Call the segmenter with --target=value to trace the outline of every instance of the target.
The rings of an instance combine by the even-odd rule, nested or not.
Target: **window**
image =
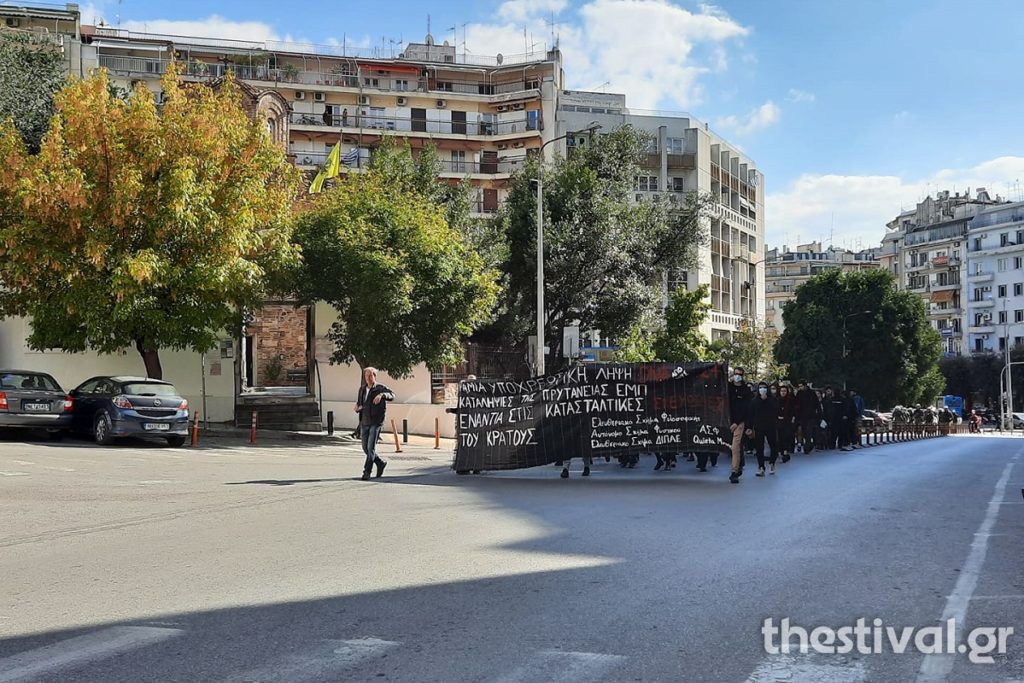
[[[1014,286],[1014,296],[1022,296],[1024,293],[1024,284],[1020,283],[1016,283]]]
[[[655,176],[639,176],[637,179],[637,191],[646,192],[658,192],[658,178]]]
[[[685,147],[685,140],[681,138],[673,138],[669,137],[666,141],[667,152],[671,154],[683,154]]]
[[[409,81],[404,79],[398,79],[394,81],[394,89],[398,91],[409,91]]]
[[[1000,236],[1000,247],[1004,247],[1008,245],[1009,239],[1009,233],[1002,233]]]
[[[1002,258],[997,260],[997,268],[998,272],[1005,272],[1007,269],[1007,265],[1008,259]]]
[[[1015,336],[1017,337],[1014,337],[1014,346],[1019,346],[1023,344],[1024,344],[1024,337],[1019,336]]]
[[[1022,267],[1022,261],[1024,261],[1021,257],[1014,257],[1014,269],[1021,269]]]
[[[975,266],[975,273],[976,275],[980,275],[984,273],[983,268],[981,263],[976,263]]]
[[[671,187],[673,192],[680,193],[684,193],[684,178],[678,177],[672,177],[671,180]]]
[[[539,130],[539,110],[530,110],[526,112],[526,130],[530,131]]]
[[[976,327],[980,327],[983,323],[983,314],[979,313],[976,313],[974,319],[974,323]]]
[[[1019,245],[1024,244],[1024,230],[1018,230],[1016,233],[1016,243]]]
[[[973,341],[975,341],[975,349],[974,347],[975,352],[984,352],[983,339],[978,338]]]
[[[1007,321],[1007,312],[1005,311],[999,311],[998,316],[998,322],[1001,324],[1005,324]]]
[[[1001,298],[1006,297],[1006,294],[1007,290],[1006,285],[999,285],[998,288],[998,297]]]
[[[379,88],[379,79],[375,78],[364,78],[364,86],[368,87]]]
[[[467,169],[466,164],[466,154],[464,150],[454,151],[451,151],[451,171],[459,173],[465,173]]]
[[[1006,345],[1006,338],[1004,337],[999,337],[998,346],[999,351],[1005,351]]]
[[[979,302],[984,300],[983,294],[983,290],[977,287],[974,291],[974,301]]]
[[[974,238],[973,250],[976,251],[980,251],[982,248],[981,243],[981,239],[979,238]]]
[[[1019,323],[1024,322],[1024,309],[1018,309],[1014,311],[1015,323]]]

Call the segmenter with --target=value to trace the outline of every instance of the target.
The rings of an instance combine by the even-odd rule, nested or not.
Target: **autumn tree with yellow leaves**
[[[30,154],[10,121],[0,122],[0,316],[28,316],[31,320],[30,348],[111,353],[132,346],[141,354],[148,376],[161,379],[160,349],[204,351],[214,346],[220,331],[240,325],[240,312],[258,306],[274,276],[295,264],[299,255],[290,242],[290,214],[300,175],[287,161],[285,153],[243,109],[237,87],[230,79],[217,89],[201,84],[182,84],[172,68],[163,80],[164,102],[158,107],[153,94],[140,85],[125,99],[109,88],[105,71],[69,84],[55,96],[55,112],[38,154]]]

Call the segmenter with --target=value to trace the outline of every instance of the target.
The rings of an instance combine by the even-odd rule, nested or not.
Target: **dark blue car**
[[[188,404],[171,383],[145,378],[120,376],[116,377],[94,377],[84,382],[70,393],[73,400],[72,429],[79,432],[91,434],[98,444],[105,445],[119,437],[136,436],[151,436],[164,438],[171,447],[178,447],[184,443],[188,434]]]

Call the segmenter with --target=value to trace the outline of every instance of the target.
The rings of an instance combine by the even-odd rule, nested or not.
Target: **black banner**
[[[728,451],[732,443],[728,425],[726,366],[714,362],[674,364],[582,364],[557,373],[522,381],[469,381],[459,384],[455,470],[495,470],[533,467],[581,456],[615,456],[634,453]]]

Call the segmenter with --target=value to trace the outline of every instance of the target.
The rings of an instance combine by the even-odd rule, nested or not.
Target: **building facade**
[[[966,245],[967,260],[964,299],[965,303],[966,351],[973,353],[1005,352],[1006,348],[1024,344],[1024,201],[987,207],[977,213],[969,226]]]
[[[924,300],[930,324],[942,335],[944,354],[958,355],[968,351],[964,328],[965,315],[964,284],[967,271],[967,233],[978,213],[1005,202],[999,197],[992,198],[984,188],[979,188],[973,197],[970,190],[963,194],[946,191],[927,197],[911,211],[905,211],[887,225],[889,231],[882,243],[897,245],[893,266],[898,272],[897,286],[918,295]]]
[[[783,306],[796,298],[796,290],[810,278],[829,269],[838,269],[844,272],[855,272],[881,268],[880,249],[869,249],[856,252],[832,247],[824,250],[820,241],[798,246],[792,251],[786,246],[769,250],[766,254],[765,264],[766,276],[766,325],[781,335],[785,328]]]
[[[670,200],[682,203],[691,191],[709,195],[713,201],[712,216],[706,220],[710,241],[699,247],[696,269],[670,275],[666,288],[708,286],[712,310],[702,332],[711,340],[732,336],[745,321],[763,321],[765,312],[764,234],[764,177],[753,161],[698,120],[686,114],[632,112],[627,108],[625,95],[566,90],[559,93],[557,111],[557,135],[567,136],[562,146],[564,154],[577,145],[587,144],[589,133],[579,133],[595,123],[607,131],[627,124],[651,134],[652,139],[641,175],[636,182],[636,198],[638,202],[658,194],[667,194]]]

